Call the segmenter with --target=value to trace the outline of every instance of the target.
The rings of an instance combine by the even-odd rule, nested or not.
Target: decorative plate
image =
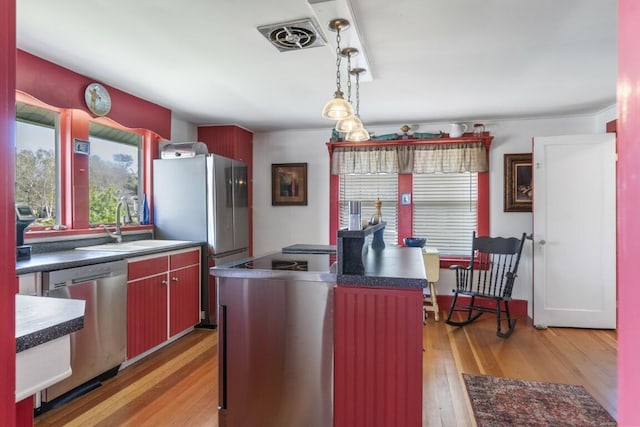
[[[101,85],[97,83],[90,83],[85,90],[85,101],[87,106],[91,112],[98,116],[103,116],[109,113],[111,106],[111,99],[107,90]]]

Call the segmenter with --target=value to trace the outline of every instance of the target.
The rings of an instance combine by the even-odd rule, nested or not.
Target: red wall
[[[623,426],[640,426],[640,362],[640,334],[637,329],[640,324],[640,311],[637,307],[637,303],[640,298],[640,264],[637,260],[640,249],[640,180],[638,175],[640,156],[640,51],[637,44],[640,39],[640,2],[636,0],[618,0],[618,77],[617,88],[618,116],[617,125],[618,147],[618,259],[618,394],[618,425]]]
[[[52,106],[60,108],[73,108],[83,110],[90,114],[83,99],[86,86],[96,80],[89,78],[25,52],[18,49],[16,66],[17,70],[16,88]],[[112,107],[107,116],[124,126],[132,128],[142,128],[152,130],[168,140],[171,136],[171,110],[162,107],[121,91],[101,82],[108,89],[112,102]]]
[[[17,290],[15,267],[15,223],[14,190],[15,100],[15,0],[0,0],[0,231],[3,235],[0,243],[0,424],[10,426],[16,424],[15,399],[15,294]]]

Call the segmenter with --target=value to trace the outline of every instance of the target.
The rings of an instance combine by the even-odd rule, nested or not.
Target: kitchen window
[[[58,131],[59,113],[23,103],[16,103],[16,139],[15,194],[16,202],[26,203],[30,206],[37,218],[32,226],[56,226],[59,209],[58,180]]]
[[[331,167],[330,191],[331,199],[339,202],[331,209],[330,226],[330,241],[335,242],[334,235],[338,228],[345,228],[349,200],[363,200],[363,215],[370,215],[377,197],[384,179],[390,180],[384,188],[388,191],[383,202],[383,217],[387,224],[385,235],[386,243],[400,244],[403,238],[409,236],[427,237],[429,245],[439,248],[442,266],[469,256],[473,231],[483,235],[489,235],[489,189],[488,150],[492,137],[486,134],[480,137],[444,138],[427,140],[399,141],[378,141],[370,143],[330,143]],[[393,209],[392,213],[384,214],[385,204]]]
[[[163,138],[149,129],[126,127],[107,117],[93,117],[85,111],[72,108],[61,108],[47,104],[24,92],[16,91],[16,158],[15,179],[16,202],[28,203],[38,218],[26,231],[29,238],[47,239],[64,235],[105,235],[102,224],[113,225],[115,221],[117,202],[124,196],[129,205],[132,216],[133,230],[150,229],[150,225],[139,225],[139,202],[143,193],[152,198],[150,180],[152,161],[158,154],[158,144]]]
[[[397,245],[398,237],[397,229],[398,209],[397,197],[398,189],[398,174],[361,175],[349,174],[340,176],[340,228],[347,228],[349,219],[349,201],[362,201],[361,214],[362,219],[369,220],[374,212],[375,202],[378,198],[382,203],[381,209],[383,221],[387,222],[384,233],[384,240],[386,245]]]
[[[471,251],[471,240],[472,232],[476,230],[477,220],[478,174],[471,172],[455,173],[413,174],[413,222],[412,227],[414,236],[427,237],[428,245],[437,247],[441,255],[468,256]]]
[[[133,222],[139,222],[139,206],[141,182],[141,136],[135,133],[92,122],[89,127],[90,154],[89,161],[89,221],[92,225],[101,224],[112,224],[116,222],[116,207],[120,199],[128,203]]]

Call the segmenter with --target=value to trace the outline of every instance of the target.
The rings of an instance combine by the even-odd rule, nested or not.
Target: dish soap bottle
[[[143,194],[140,222],[141,225],[145,225],[149,224],[149,208],[148,204],[147,195]]]
[[[375,209],[373,214],[369,222],[370,225],[375,225],[379,224],[382,220],[381,207],[382,203],[379,198],[378,198],[375,203]]]

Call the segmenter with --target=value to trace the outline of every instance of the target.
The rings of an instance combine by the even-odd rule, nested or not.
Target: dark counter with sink
[[[174,243],[161,246],[150,247],[134,246],[133,242],[127,242],[133,246],[132,250],[123,251],[121,250],[101,250],[96,246],[91,250],[66,250],[43,253],[32,254],[30,259],[25,260],[21,260],[16,263],[16,272],[18,275],[35,272],[58,270],[124,259],[174,250],[184,249],[196,246],[201,246],[203,242],[197,242],[177,241]]]

